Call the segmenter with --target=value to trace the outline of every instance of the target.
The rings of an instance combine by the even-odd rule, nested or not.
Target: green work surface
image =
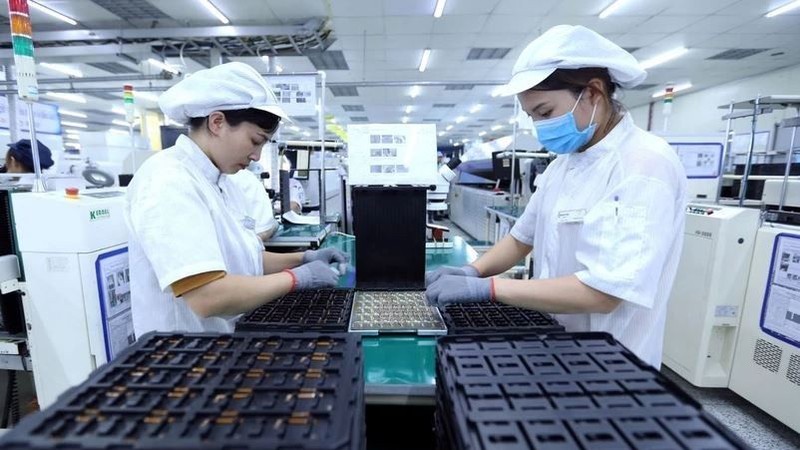
[[[436,358],[435,354],[436,342],[435,337],[401,336],[366,336],[362,339],[365,358],[365,376],[367,393],[378,391],[388,392],[380,388],[396,386],[401,387],[399,391],[404,392],[418,388],[427,395],[433,395],[432,389],[435,384],[435,376]],[[431,270],[444,265],[461,266],[472,262],[479,256],[461,237],[453,237],[453,248],[426,249],[426,269]],[[335,233],[327,237],[322,247],[336,248],[350,255],[350,262],[347,273],[340,278],[339,287],[352,289],[355,285],[355,238]]]
[[[278,229],[275,233],[272,238],[274,240],[282,238],[308,238],[310,239],[315,238],[325,233],[325,228],[319,225],[288,225],[290,226],[279,225]]]

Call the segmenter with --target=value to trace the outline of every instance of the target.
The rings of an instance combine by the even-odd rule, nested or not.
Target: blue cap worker
[[[632,55],[594,31],[580,26],[559,25],[545,32],[525,48],[514,66],[511,79],[503,88],[505,95],[516,95],[524,111],[531,117],[538,139],[546,149],[558,155],[542,175],[540,185],[509,234],[470,266],[441,268],[426,275],[428,300],[440,306],[456,302],[494,301],[555,314],[568,331],[602,331],[611,333],[647,363],[660,367],[667,303],[678,266],[685,219],[686,175],[676,154],[664,140],[639,128],[614,98],[616,89],[637,86],[647,75]],[[533,280],[490,278],[511,268],[535,248]]]
[[[23,139],[12,144],[8,144],[9,149],[6,154],[5,161],[5,166],[1,173],[14,173],[19,174],[35,172],[31,144],[30,139]],[[52,167],[54,163],[50,149],[41,142],[37,140],[38,149],[40,164],[40,170],[44,170]]]
[[[159,107],[172,120],[189,124],[189,133],[178,138],[175,145],[151,157],[141,166],[128,189],[125,215],[129,230],[129,253],[131,272],[131,302],[134,330],[137,336],[150,331],[231,332],[239,314],[249,311],[296,289],[316,289],[336,286],[339,274],[330,264],[345,264],[347,256],[333,249],[287,254],[266,253],[255,231],[256,220],[248,214],[247,195],[229,177],[260,157],[263,145],[271,138],[286,115],[279,105],[270,87],[256,70],[244,63],[232,62],[197,72],[174,85],[159,98]]]

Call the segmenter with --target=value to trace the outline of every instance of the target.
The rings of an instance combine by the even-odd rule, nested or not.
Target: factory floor
[[[800,434],[775,419],[729,389],[696,388],[668,368],[662,366],[662,373],[672,380],[699,402],[702,406],[722,423],[738,435],[749,445],[758,450],[791,450],[800,449]],[[436,223],[449,227],[451,236],[461,236],[469,242],[472,238],[451,221],[444,219]]]

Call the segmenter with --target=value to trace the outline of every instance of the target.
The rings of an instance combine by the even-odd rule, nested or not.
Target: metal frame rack
[[[741,182],[739,191],[738,206],[744,206],[747,186],[750,175],[754,150],[758,116],[791,107],[795,108],[797,113],[795,118],[784,121],[784,126],[793,127],[791,142],[787,153],[785,173],[783,178],[784,182],[781,195],[781,203],[780,207],[782,210],[786,189],[786,181],[789,177],[796,131],[800,123],[800,95],[775,95],[765,96],[757,95],[754,99],[737,102],[732,101],[727,105],[721,105],[718,109],[728,109],[728,113],[721,118],[726,121],[726,141],[723,153],[723,160],[728,159],[731,143],[730,137],[733,119],[751,118],[751,126],[750,139],[744,173],[741,177]],[[720,183],[717,193],[716,203],[720,202],[722,183]],[[738,176],[723,175],[723,178],[732,179],[738,179]]]

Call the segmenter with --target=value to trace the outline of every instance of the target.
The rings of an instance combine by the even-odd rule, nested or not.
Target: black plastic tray
[[[540,335],[522,334],[451,336],[439,338],[437,346],[437,403],[440,446],[458,449],[623,449],[627,448],[690,449],[747,449],[746,445],[711,416],[677,386],[641,360],[606,333],[553,333]]]
[[[564,331],[563,327],[553,318],[549,314],[498,303],[487,303],[469,303],[453,304],[440,309],[449,334],[471,334],[521,332],[551,332]]]
[[[345,289],[327,289],[312,291],[299,291],[288,294],[276,300],[262,306],[240,318],[236,325],[236,331],[253,331],[270,330],[293,331],[325,331],[330,332],[347,331],[353,300],[353,291]]]
[[[363,359],[360,338],[346,333],[248,333],[230,335],[149,333],[111,362],[93,373],[86,382],[65,392],[54,405],[27,418],[0,439],[0,448],[31,449],[73,448],[78,449],[251,449],[274,448],[309,449],[361,449],[365,447]]]

